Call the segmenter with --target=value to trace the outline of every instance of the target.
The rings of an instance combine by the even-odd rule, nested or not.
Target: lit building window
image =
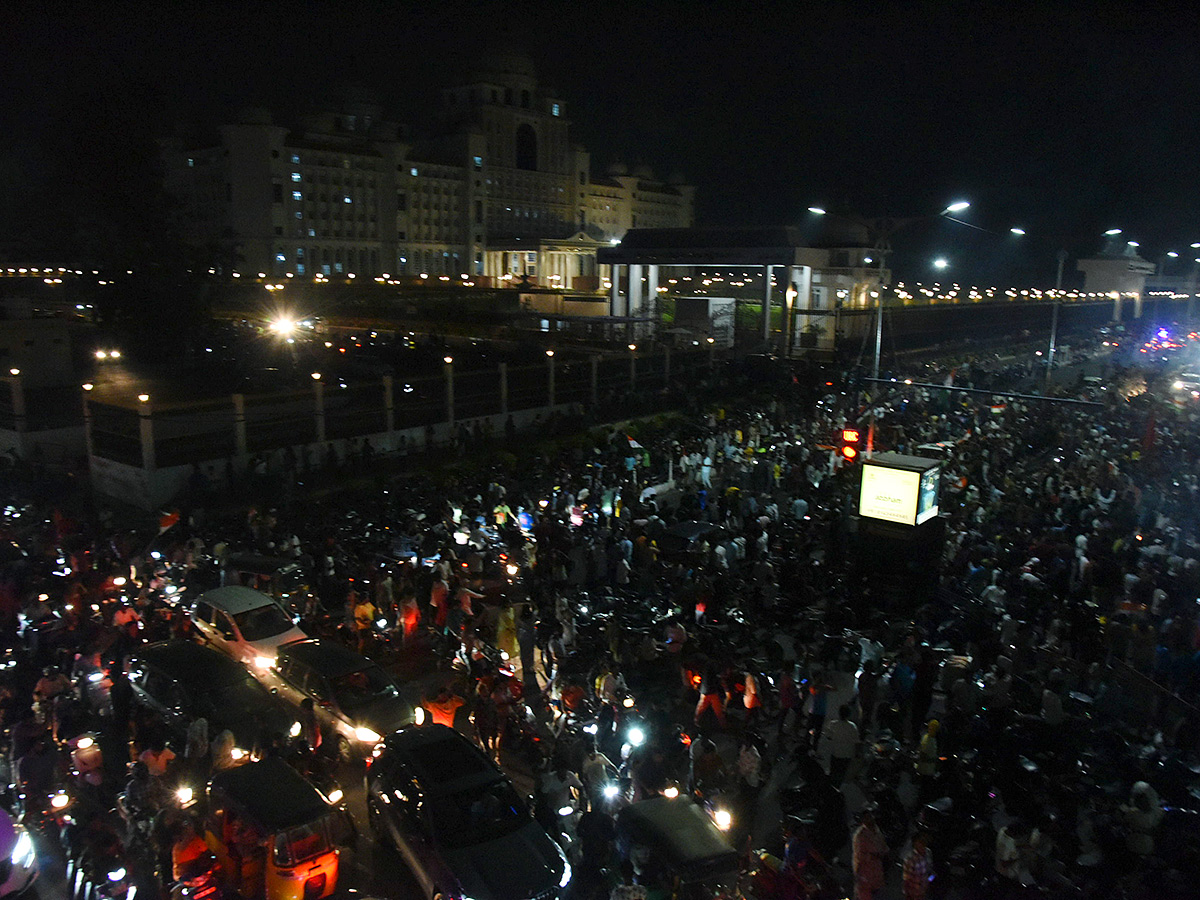
[[[301,173],[297,172],[293,172],[291,175],[291,180],[294,182],[299,183],[302,179]]]
[[[418,177],[418,168],[413,166],[410,170],[410,175],[413,177]]]
[[[298,201],[302,200],[302,195],[301,191],[292,191],[293,200]]]
[[[346,195],[343,199],[344,203],[348,204],[352,203],[352,201],[351,197],[347,196]]]
[[[560,103],[553,103],[551,107],[551,112],[553,116],[560,116]]]
[[[282,253],[277,253],[275,258],[279,262],[286,262],[286,254]]]
[[[300,159],[299,155],[291,155],[291,162],[294,164],[300,164]]]
[[[295,218],[300,219],[303,217],[303,212],[299,210],[297,210],[294,214]]]
[[[473,159],[474,167],[476,171],[482,171],[483,159],[481,156],[474,156]]]
[[[195,162],[194,158],[188,158],[187,161],[187,165],[190,167],[194,167],[195,163]]]
[[[297,263],[296,267],[296,271],[298,275],[304,275],[306,272],[306,268],[305,264],[301,263]]]

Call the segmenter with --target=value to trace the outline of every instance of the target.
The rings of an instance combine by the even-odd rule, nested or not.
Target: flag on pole
[[[627,435],[627,439],[631,448],[634,449],[644,449],[643,445],[642,445],[633,438]]]

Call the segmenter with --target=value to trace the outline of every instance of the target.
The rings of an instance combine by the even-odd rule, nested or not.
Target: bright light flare
[[[945,212],[955,213],[964,211],[970,207],[970,203],[967,201],[957,201],[947,206]]]
[[[270,323],[269,327],[271,331],[282,337],[287,337],[293,335],[297,328],[297,322],[291,318],[285,317],[280,317]]]

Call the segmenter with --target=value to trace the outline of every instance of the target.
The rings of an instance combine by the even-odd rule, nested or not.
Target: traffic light
[[[839,452],[844,461],[848,462],[852,462],[856,461],[859,455],[861,437],[859,429],[847,427],[841,430],[841,437],[840,441]]]

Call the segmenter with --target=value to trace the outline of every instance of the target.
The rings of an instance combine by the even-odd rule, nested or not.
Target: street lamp
[[[949,267],[949,261],[944,258],[938,258],[933,261],[933,265],[936,269],[943,270]]]
[[[1104,232],[1105,235],[1110,237],[1115,236],[1122,234],[1122,229],[1118,228],[1112,228]]]
[[[1010,228],[1010,233],[1017,236],[1023,236],[1027,233],[1023,228],[1017,227]]]

